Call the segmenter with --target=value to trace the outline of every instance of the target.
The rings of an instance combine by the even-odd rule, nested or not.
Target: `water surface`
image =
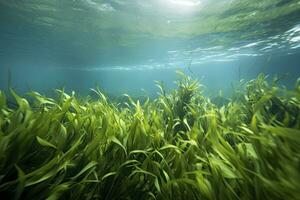
[[[22,92],[33,89],[43,93],[47,93],[58,87],[65,87],[69,90],[74,90],[84,95],[89,93],[89,88],[99,85],[108,92],[116,94],[129,93],[138,95],[145,93],[140,89],[144,89],[150,94],[155,94],[156,90],[153,81],[162,80],[172,87],[172,82],[176,79],[175,70],[181,69],[190,75],[201,80],[211,92],[221,90],[232,90],[231,85],[242,78],[251,79],[261,72],[268,74],[288,75],[285,84],[290,85],[300,74],[299,62],[300,56],[300,1],[294,0],[186,0],[72,0],[13,0],[0,0],[0,83],[1,89],[6,89],[10,78],[13,87]]]

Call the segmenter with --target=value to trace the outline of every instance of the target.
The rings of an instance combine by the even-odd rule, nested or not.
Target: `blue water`
[[[72,0],[18,1],[0,0],[0,90],[7,90],[8,84],[20,93],[25,93],[32,90],[49,95],[57,88],[65,87],[68,92],[74,90],[80,95],[88,95],[91,88],[98,86],[109,94],[118,95],[125,93],[136,96],[143,95],[155,95],[157,91],[153,80],[162,80],[170,88],[174,87],[174,81],[177,77],[175,71],[179,69],[191,76],[200,80],[207,94],[211,95],[216,94],[220,89],[230,94],[240,79],[249,80],[256,77],[260,72],[273,76],[277,74],[282,79],[281,84],[291,87],[300,74],[300,1],[286,0],[254,0],[250,1],[242,0],[223,0],[215,1],[201,0],[134,0],[130,1],[122,0]]]

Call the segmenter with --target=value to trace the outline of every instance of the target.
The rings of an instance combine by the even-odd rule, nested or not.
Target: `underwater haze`
[[[300,0],[0,0],[0,199],[29,200],[189,200],[300,200]]]
[[[86,95],[97,85],[109,94],[118,95],[125,93],[133,95],[155,95],[157,91],[153,80],[161,80],[169,87],[173,88],[176,77],[175,71],[180,69],[194,78],[200,79],[205,86],[208,94],[213,94],[221,90],[230,93],[234,85],[241,79],[249,80],[257,76],[261,72],[272,75],[277,74],[289,88],[300,74],[299,62],[300,56],[300,1],[292,0],[130,0],[0,0],[0,88],[6,91],[9,85],[17,91],[22,93],[32,90],[45,94],[51,94],[54,88],[65,88],[68,92],[73,90],[82,95]]]

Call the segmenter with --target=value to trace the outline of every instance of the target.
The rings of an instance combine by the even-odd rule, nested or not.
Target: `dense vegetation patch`
[[[256,79],[244,84],[229,102],[217,105],[202,95],[197,81],[182,74],[182,78],[177,82],[178,88],[170,93],[166,93],[162,84],[158,83],[160,94],[158,98],[141,103],[133,100],[128,96],[128,103],[117,104],[112,102],[98,90],[94,90],[100,97],[96,100],[89,99],[79,100],[74,93],[70,96],[60,89],[58,99],[47,98],[35,92],[31,92],[32,103],[10,90],[18,106],[14,108],[8,105],[6,95],[0,91],[0,189],[1,197],[20,199],[160,199],[208,199],[212,200],[223,199],[300,199],[300,85],[298,80],[295,90],[287,90],[276,85],[276,79],[268,83],[265,76],[261,75]]]

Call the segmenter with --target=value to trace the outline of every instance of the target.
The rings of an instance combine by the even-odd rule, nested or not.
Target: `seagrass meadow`
[[[157,98],[141,103],[127,95],[128,101],[120,103],[112,101],[98,90],[92,90],[98,95],[97,99],[76,97],[75,93],[67,94],[62,90],[57,90],[58,97],[54,99],[43,96],[36,92],[31,92],[24,98],[17,95],[12,88],[10,92],[16,103],[9,106],[4,92],[0,92],[0,188],[1,198],[10,199],[156,199],[164,200],[171,199],[202,199],[206,200],[228,199],[300,199],[300,78],[293,89],[287,89],[277,84],[278,79],[269,80],[262,74],[255,79],[241,85],[227,103],[217,104],[201,93],[203,89],[199,82],[179,72],[181,77],[177,82],[177,88],[167,93],[162,83],[157,82],[159,93]]]

